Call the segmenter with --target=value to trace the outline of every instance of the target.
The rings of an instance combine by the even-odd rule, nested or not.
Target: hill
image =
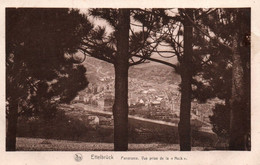
[[[146,63],[135,66],[130,67],[129,70],[129,77],[130,79],[134,79],[141,80],[156,84],[166,83],[167,84],[176,84],[180,83],[180,76],[174,72],[174,69],[168,66],[163,65],[155,62],[148,62],[150,63]],[[90,82],[93,83],[100,83],[100,78],[109,77],[114,77],[114,69],[113,65],[108,63],[88,56],[83,64],[87,69],[87,76]]]

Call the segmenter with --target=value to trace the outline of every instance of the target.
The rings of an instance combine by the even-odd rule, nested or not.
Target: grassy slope
[[[101,143],[77,142],[73,141],[61,140],[47,139],[49,140],[38,138],[17,138],[17,151],[113,151],[113,143]],[[129,151],[178,151],[179,149],[179,145],[177,144],[154,143],[146,144],[134,144],[130,143],[129,146]],[[192,147],[192,151],[198,151],[205,150],[205,148],[201,147]]]
[[[62,108],[54,118],[47,121],[40,118],[36,119],[26,119],[20,118],[18,126],[18,136],[20,140],[18,143],[18,150],[90,150],[112,150],[113,146],[113,125],[107,124],[98,126],[93,128],[88,122],[87,118],[90,113],[81,108],[70,109]],[[134,143],[133,146],[140,145],[140,147],[135,150],[161,150],[158,144],[162,145],[162,150],[178,150],[178,136],[176,128],[143,122],[139,122],[135,120],[129,120],[129,143]],[[208,135],[200,133],[193,132],[194,136],[192,141],[193,147],[206,147],[213,146],[214,141]],[[53,142],[62,142],[60,143],[42,143],[43,140],[36,140],[38,139],[47,139],[57,140]],[[98,148],[91,149],[92,142]],[[84,108],[90,108],[90,110],[95,110],[90,107],[85,105]],[[100,116],[100,120],[106,120],[106,118]],[[102,146],[98,146],[99,143]],[[81,148],[80,145],[84,145]],[[73,146],[75,142],[75,147]]]

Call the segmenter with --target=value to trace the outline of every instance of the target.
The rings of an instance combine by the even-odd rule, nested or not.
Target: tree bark
[[[114,150],[117,151],[124,151],[128,150],[128,70],[129,66],[128,62],[129,44],[129,38],[130,16],[130,11],[127,9],[119,9],[119,16],[118,20],[119,20],[117,32],[118,32],[117,41],[117,48],[116,61],[114,66],[115,68],[115,101],[113,106],[114,126]]]
[[[246,88],[244,82],[244,72],[242,63],[241,54],[239,50],[239,45],[240,41],[238,32],[237,31],[233,37],[233,45],[232,50],[233,48],[232,60],[233,64],[232,69],[232,93],[230,103],[231,112],[230,113],[230,134],[229,149],[232,150],[246,150],[248,128],[247,118],[248,116],[247,99],[243,97],[245,97],[245,90]]]
[[[10,101],[9,108],[9,113],[7,117],[7,125],[6,142],[6,151],[15,151],[16,149],[16,136],[17,128],[18,112],[18,102],[14,101]]]
[[[191,74],[192,68],[192,36],[193,32],[192,25],[187,16],[185,16],[184,25],[184,54],[181,63],[181,94],[180,115],[180,120],[178,126],[180,145],[180,150],[183,151],[190,151],[191,149],[191,131],[190,120],[191,100],[191,86],[192,72]],[[193,13],[192,9],[188,9],[187,8],[186,13],[191,19],[192,17],[192,13]]]

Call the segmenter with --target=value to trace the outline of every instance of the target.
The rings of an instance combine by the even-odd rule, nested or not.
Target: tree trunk
[[[8,122],[7,125],[6,142],[6,151],[15,151],[16,149],[16,136],[17,128],[18,112],[18,102],[14,101],[10,101],[9,108],[9,113],[7,117]]]
[[[118,26],[117,47],[116,62],[114,66],[115,68],[115,101],[113,106],[114,126],[114,150],[117,151],[124,151],[128,150],[128,70],[129,66],[128,64],[129,42],[129,37],[130,17],[130,13],[128,9],[119,9],[119,16],[118,20],[119,20]]]
[[[232,69],[232,93],[230,102],[231,108],[230,117],[230,134],[229,149],[232,150],[246,150],[247,137],[248,129],[248,125],[247,121],[248,111],[246,100],[244,97],[246,93],[245,92],[244,76],[244,72],[242,63],[241,54],[239,50],[239,45],[240,41],[238,32],[237,31],[233,37],[233,48],[232,60],[233,64]]]
[[[191,74],[192,66],[192,31],[193,31],[191,22],[189,21],[187,17],[185,17],[184,24],[184,54],[181,63],[181,94],[180,115],[180,120],[178,126],[179,135],[180,143],[180,150],[183,151],[190,151],[191,149],[191,131],[190,120],[191,100],[191,86],[192,72]],[[186,12],[189,17],[192,18],[192,9],[187,9]]]

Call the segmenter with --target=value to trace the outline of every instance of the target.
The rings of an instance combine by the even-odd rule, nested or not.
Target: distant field
[[[152,64],[148,65],[148,64],[141,67],[134,67],[129,69],[129,77],[131,78],[135,78],[137,79],[146,81],[155,85],[160,84],[179,84],[181,80],[179,75],[175,73],[174,69],[168,66],[160,65],[158,65],[152,66]]]

